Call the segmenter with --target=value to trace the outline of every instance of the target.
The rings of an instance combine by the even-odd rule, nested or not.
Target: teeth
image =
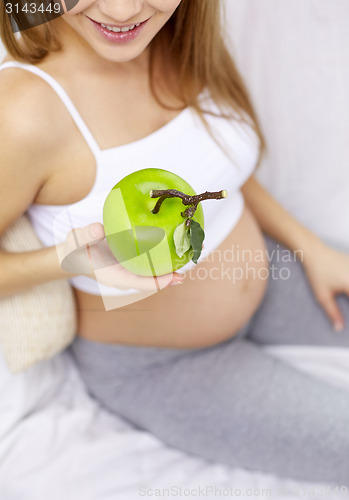
[[[101,26],[104,28],[108,29],[109,31],[118,32],[126,32],[131,30],[135,28],[136,27],[138,27],[141,23],[136,24],[129,27],[127,27],[121,28],[108,26],[101,23]]]

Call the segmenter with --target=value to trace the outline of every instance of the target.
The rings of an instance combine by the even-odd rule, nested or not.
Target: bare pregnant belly
[[[265,250],[264,239],[250,211],[246,207],[237,225],[219,247],[197,266],[186,273],[183,284],[166,288],[152,295],[125,306],[106,311],[101,297],[75,290],[79,312],[79,321],[78,334],[87,339],[108,343],[182,348],[189,347],[201,347],[218,343],[234,335],[245,324],[255,311],[262,300],[267,282],[266,278],[268,265]]]

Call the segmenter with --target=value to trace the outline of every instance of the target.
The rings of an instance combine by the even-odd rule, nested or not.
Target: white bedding
[[[93,400],[87,394],[69,355],[65,353],[50,361],[44,362],[19,375],[10,375],[1,356],[0,363],[0,500],[134,500],[145,497],[170,498],[234,498],[239,496],[295,499],[300,498],[311,500],[316,498],[329,499],[346,497],[327,490],[328,485],[305,483],[240,469],[233,469],[217,464],[212,464],[170,448],[147,433],[134,428],[122,420],[106,412]],[[298,347],[269,347],[269,351],[300,368],[349,390],[349,349]],[[173,496],[167,496],[161,488],[172,488]],[[229,493],[234,488],[235,497]],[[147,489],[149,496],[143,495]]]

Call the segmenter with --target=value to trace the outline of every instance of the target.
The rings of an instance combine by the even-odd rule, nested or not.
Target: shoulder
[[[0,158],[0,190],[2,194],[1,209],[6,211],[5,219],[11,220],[25,211],[28,206],[33,202],[38,192],[51,176],[50,165],[50,159],[58,149],[61,142],[55,122],[52,118],[52,101],[49,91],[37,76],[18,68],[7,68],[0,72],[0,135],[1,139]],[[5,220],[0,224],[0,228],[5,224]]]
[[[64,135],[64,121],[60,120],[60,103],[58,98],[47,83],[35,74],[20,68],[10,67],[0,71],[0,132],[2,140],[2,150],[1,155],[8,167],[17,171],[24,169],[42,184],[49,176],[50,160],[61,147]]]
[[[52,120],[52,111],[56,104],[52,94],[52,90],[46,82],[36,75],[20,68],[14,68],[10,67],[0,71],[0,110],[1,114],[0,125],[2,130],[9,139],[16,138],[16,142],[23,141],[23,146],[33,150],[39,147],[39,149],[52,148],[57,140],[57,122]]]

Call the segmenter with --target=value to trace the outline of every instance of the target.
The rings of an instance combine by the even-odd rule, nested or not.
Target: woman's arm
[[[0,235],[6,231],[16,219],[20,217],[35,200],[40,190],[50,179],[50,165],[57,151],[64,143],[64,137],[57,137],[51,127],[53,123],[49,105],[45,107],[41,93],[40,109],[37,104],[38,99],[36,83],[0,76],[0,136],[2,140],[0,151]],[[0,297],[16,293],[46,282],[69,278],[83,274],[96,280],[94,262],[99,270],[106,261],[106,269],[99,272],[99,277],[110,286],[132,288],[143,290],[156,289],[154,278],[140,277],[125,271],[115,258],[111,269],[111,257],[107,254],[106,241],[102,224],[97,224],[98,234],[93,235],[92,224],[83,228],[78,228],[67,235],[67,241],[55,246],[22,253],[11,253],[0,251]],[[160,277],[157,282],[160,289],[183,278],[176,272]],[[78,235],[79,251],[77,252],[76,240],[72,235]],[[63,256],[65,265],[62,265]]]
[[[335,299],[337,293],[349,293],[349,256],[336,251],[328,247],[313,233],[302,225],[290,214],[251,176],[242,189],[246,201],[263,231],[293,251],[298,251],[295,255],[302,261],[318,302],[321,304],[334,324],[334,328],[338,331],[343,329],[344,321]]]
[[[44,283],[61,279],[69,279],[77,274],[65,272],[61,267],[57,256],[56,247],[49,247],[37,250],[18,253],[14,253],[0,252],[0,271],[1,275],[0,286],[0,298],[35,286]]]
[[[17,80],[17,72],[14,79],[10,75],[2,76],[0,82],[0,135],[1,139],[0,160],[0,236],[19,217],[23,214],[35,198],[48,176],[48,168],[51,156],[54,152],[52,141],[48,136],[45,127],[41,127],[40,112],[34,105],[32,100],[35,96],[30,82]],[[68,273],[64,272],[60,267],[55,247],[51,247],[34,251],[19,253],[0,252],[0,296],[11,294],[34,286],[49,281],[68,277]],[[28,114],[33,115],[30,120]]]
[[[247,182],[243,185],[242,191],[246,201],[253,213],[263,231],[287,247],[292,250],[302,250],[296,254],[304,258],[308,255],[313,255],[314,247],[321,244],[320,239],[313,233],[302,225],[269,194],[258,182],[252,175]]]

